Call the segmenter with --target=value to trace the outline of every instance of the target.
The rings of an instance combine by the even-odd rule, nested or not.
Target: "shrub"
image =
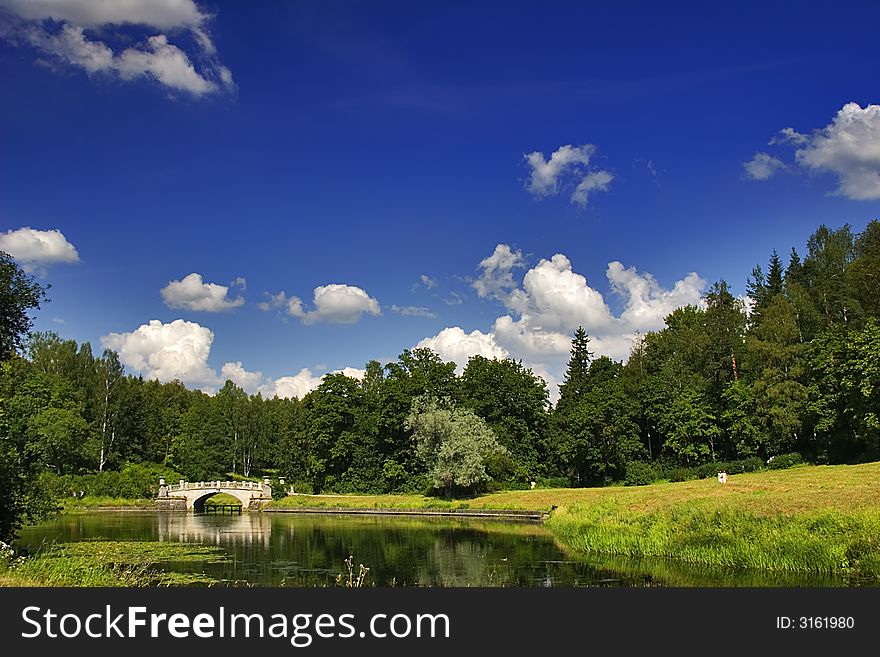
[[[626,464],[625,485],[631,486],[646,485],[653,483],[658,478],[658,474],[654,467],[648,463],[640,461],[633,461]]]
[[[160,477],[164,477],[167,483],[174,483],[183,477],[178,473],[160,465],[129,463],[124,465],[120,471],[109,471],[80,475],[56,475],[52,473],[44,473],[41,478],[41,482],[56,498],[90,496],[112,497],[129,499],[150,498],[155,497],[158,491]]]
[[[768,466],[772,469],[782,469],[789,468],[804,462],[802,456],[798,453],[794,452],[771,457],[768,461]]]

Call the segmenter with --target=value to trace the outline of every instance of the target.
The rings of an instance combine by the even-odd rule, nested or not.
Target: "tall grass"
[[[558,510],[547,523],[562,542],[580,553],[601,553],[634,557],[666,557],[689,563],[739,568],[815,572],[854,572],[873,577],[880,577],[880,512],[872,511],[848,514],[833,510],[824,510],[792,515],[758,516],[739,509],[708,509],[687,502],[650,513],[639,513],[628,510],[614,499],[599,504],[589,505],[580,503]]]
[[[164,572],[161,568],[162,562],[216,562],[228,559],[220,548],[185,544],[141,541],[84,541],[73,543],[46,545],[30,556],[20,557],[0,566],[0,585],[11,586],[82,587],[133,587],[215,583],[210,577],[182,573]]]

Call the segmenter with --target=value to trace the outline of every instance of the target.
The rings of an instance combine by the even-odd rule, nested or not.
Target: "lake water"
[[[335,586],[337,576],[348,573],[343,560],[353,555],[356,572],[360,563],[370,568],[365,584],[369,586],[514,586],[519,587],[572,586],[851,586],[860,584],[841,577],[692,568],[669,560],[628,560],[599,555],[584,557],[570,554],[556,542],[550,530],[538,523],[460,518],[344,515],[251,512],[240,515],[198,515],[176,512],[126,510],[66,514],[21,530],[18,545],[33,551],[43,544],[99,539],[118,540],[171,541],[221,547],[230,559],[224,563],[197,563],[163,564],[165,570],[205,574],[233,585],[282,586]]]

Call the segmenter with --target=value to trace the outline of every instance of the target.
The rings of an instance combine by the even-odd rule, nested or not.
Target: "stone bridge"
[[[242,510],[247,510],[252,506],[258,507],[262,504],[272,500],[272,490],[268,479],[264,479],[262,483],[247,481],[216,481],[188,482],[181,479],[178,484],[167,485],[164,479],[160,479],[160,484],[157,500],[161,507],[170,509],[177,508],[184,508],[189,511],[203,512],[205,501],[210,497],[218,493],[225,493],[238,499],[242,505]]]

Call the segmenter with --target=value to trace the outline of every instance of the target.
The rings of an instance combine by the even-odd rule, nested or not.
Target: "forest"
[[[520,362],[473,356],[459,376],[455,364],[426,349],[404,350],[394,363],[370,361],[362,380],[332,373],[300,400],[249,395],[230,380],[214,395],[189,389],[178,381],[164,383],[127,373],[113,350],[95,354],[90,347],[51,333],[34,333],[28,312],[47,300],[47,291],[6,254],[0,254],[0,296],[3,304],[0,332],[0,496],[4,500],[0,538],[8,539],[19,525],[51,509],[55,498],[79,493],[148,497],[162,476],[192,480],[262,476],[283,477],[298,492],[370,493],[428,491],[447,496],[532,486],[577,487],[713,476],[717,470],[744,471],[798,462],[847,463],[880,459],[880,221],[874,220],[860,233],[820,225],[800,253],[793,247],[784,261],[775,250],[747,276],[747,299],[736,298],[722,279],[708,288],[701,305],[679,308],[666,317],[663,329],[639,336],[625,363],[592,354],[589,335],[581,328],[572,335],[570,359],[554,406],[545,382]]]

